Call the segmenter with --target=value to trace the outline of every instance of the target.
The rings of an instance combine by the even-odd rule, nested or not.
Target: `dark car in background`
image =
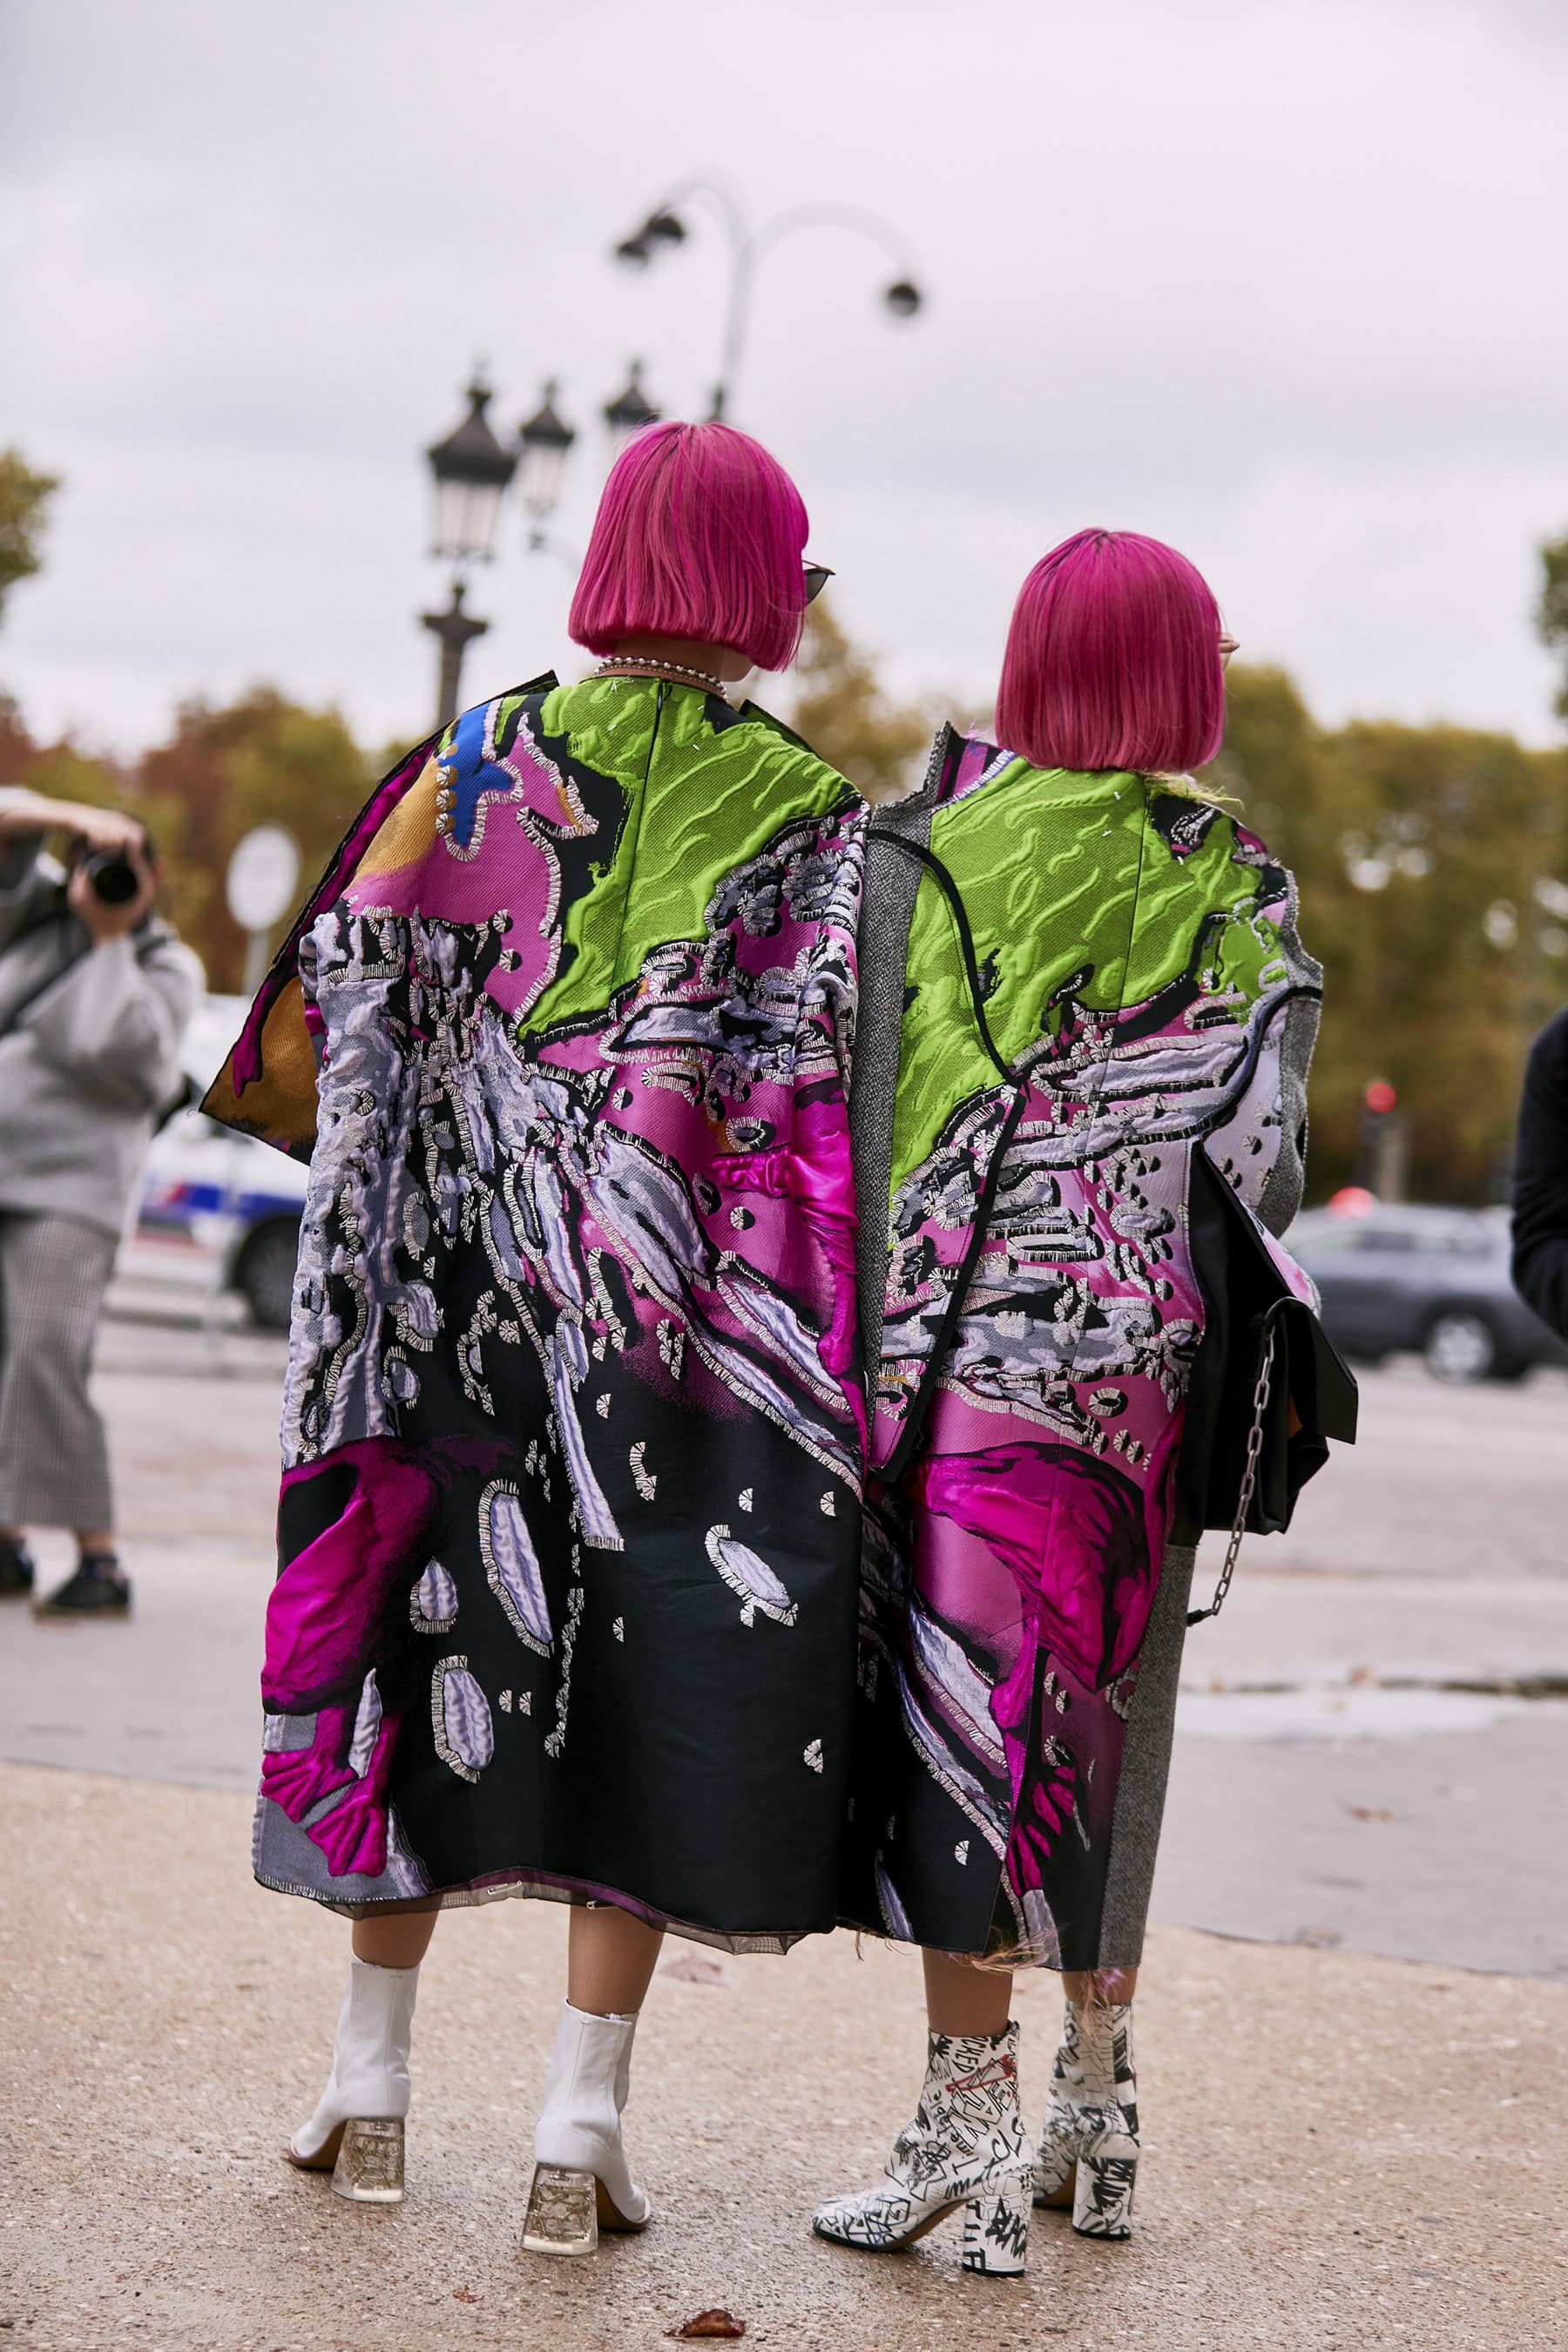
[[[1568,1365],[1568,1348],[1517,1297],[1510,1276],[1510,1230],[1507,1212],[1371,1202],[1350,1213],[1329,1208],[1307,1212],[1293,1225],[1287,1244],[1320,1287],[1325,1328],[1342,1353],[1352,1360],[1375,1363],[1394,1351],[1418,1351],[1434,1377],[1449,1381],[1517,1379],[1537,1364]]]

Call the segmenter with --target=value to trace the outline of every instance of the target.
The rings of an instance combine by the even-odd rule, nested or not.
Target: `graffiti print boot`
[[[521,2243],[525,2252],[568,2256],[593,2252],[601,2231],[637,2231],[646,2226],[653,2211],[648,2195],[632,2180],[623,2146],[621,2118],[628,2096],[630,2056],[638,2015],[596,2015],[564,2003],[535,2136],[535,2167]]]
[[[1037,2208],[1072,2208],[1074,2230],[1084,2236],[1121,2240],[1131,2235],[1131,2213],[1139,2149],[1131,2004],[1092,2003],[1082,2011],[1068,2002],[1035,2168],[1033,2201]]]
[[[954,2037],[930,2033],[926,2077],[914,2118],[895,2142],[882,2183],[861,2194],[833,2198],[817,2210],[813,2221],[817,2234],[840,2243],[880,2252],[908,2246],[954,2211],[963,2210],[963,2268],[969,2272],[1003,2276],[1022,2274],[1026,2266],[1029,2221],[1030,2165],[1018,2105],[1016,2024],[1011,2021],[999,2036]]]
[[[332,2190],[353,2202],[400,2203],[404,2195],[405,2119],[410,2104],[409,2048],[419,1969],[386,1969],[354,1958],[339,2021],[329,2081],[311,2119],[294,2136],[284,2154],[300,2170],[332,2170]]]

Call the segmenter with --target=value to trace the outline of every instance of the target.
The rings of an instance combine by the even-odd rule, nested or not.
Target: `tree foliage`
[[[1300,881],[1303,940],[1326,967],[1324,1023],[1311,1085],[1310,1192],[1319,1199],[1348,1178],[1356,1160],[1364,1087],[1374,1077],[1393,1081],[1409,1122],[1412,1189],[1419,1198],[1474,1202],[1495,1196],[1510,1150],[1522,1061],[1531,1036],[1568,994],[1568,751],[1530,751],[1504,734],[1375,721],[1321,729],[1283,670],[1237,667],[1230,671],[1227,745],[1210,773]],[[245,943],[224,904],[224,869],[240,835],[261,821],[284,824],[301,845],[302,891],[321,869],[388,758],[363,753],[336,710],[309,710],[271,688],[257,687],[226,706],[194,701],[181,709],[167,740],[124,765],[71,741],[35,742],[14,705],[0,696],[0,782],[24,782],[56,797],[132,807],[147,821],[164,862],[164,905],[204,959],[214,988],[238,987]],[[934,728],[945,715],[973,730],[977,714],[886,697],[871,663],[820,606],[815,607],[793,717],[803,736],[874,798],[889,798],[919,780]]]
[[[237,988],[243,967],[246,938],[227,912],[224,884],[228,859],[242,835],[262,823],[279,824],[293,835],[301,852],[301,894],[321,872],[374,782],[369,764],[337,710],[308,710],[268,687],[257,687],[230,705],[216,707],[198,700],[181,706],[170,740],[145,755],[137,772],[135,804],[148,824],[166,868],[165,899],[171,919],[204,956],[213,988]]]
[[[1553,704],[1558,715],[1568,721],[1568,535],[1541,546],[1542,578],[1536,611],[1536,627],[1541,639],[1562,664],[1562,677]]]
[[[1362,721],[1331,732],[1315,725],[1289,678],[1279,670],[1232,668],[1226,748],[1212,772],[1299,880],[1302,939],[1325,967],[1324,1018],[1311,1083],[1311,1188],[1317,1197],[1348,1179],[1356,1158],[1364,1086],[1376,1077],[1394,1083],[1409,1122],[1412,1189],[1418,1198],[1462,1202],[1496,1197],[1507,1169],[1524,1054],[1531,1036],[1568,994],[1568,752],[1530,751],[1504,734]]]
[[[0,614],[10,587],[40,569],[42,531],[49,499],[59,486],[58,478],[33,471],[15,447],[0,452]]]
[[[933,702],[892,703],[883,692],[869,657],[848,639],[822,598],[812,606],[798,666],[793,724],[820,757],[845,775],[873,802],[897,797],[919,780],[937,727],[949,712]]]
[[[169,739],[128,767],[89,753],[68,739],[44,745],[31,740],[13,703],[0,698],[0,782],[20,782],[52,797],[130,808],[146,823],[162,863],[163,909],[203,958],[211,988],[237,989],[243,971],[246,938],[227,912],[224,885],[228,858],[242,834],[263,822],[283,824],[300,845],[302,892],[321,870],[374,782],[370,764],[338,712],[308,710],[270,688],[258,687],[226,707],[195,701],[181,707]]]

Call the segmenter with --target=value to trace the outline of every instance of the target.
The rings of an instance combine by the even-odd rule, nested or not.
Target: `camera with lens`
[[[101,851],[90,855],[81,862],[93,893],[104,905],[120,906],[127,904],[136,897],[141,887],[141,879],[132,863],[120,851]]]

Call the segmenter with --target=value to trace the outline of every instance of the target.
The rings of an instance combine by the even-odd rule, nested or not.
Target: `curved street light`
[[[812,228],[841,227],[872,239],[891,261],[895,274],[881,289],[882,304],[895,319],[907,320],[920,312],[924,299],[899,232],[877,214],[849,205],[818,204],[792,208],[750,228],[731,190],[719,183],[696,178],[682,184],[652,209],[640,226],[613,247],[614,257],[628,268],[647,268],[663,248],[685,243],[689,233],[678,206],[704,199],[721,217],[728,239],[730,265],[719,377],[712,394],[710,419],[721,421],[732,396],[747,336],[755,272],[763,257],[786,236]]]

